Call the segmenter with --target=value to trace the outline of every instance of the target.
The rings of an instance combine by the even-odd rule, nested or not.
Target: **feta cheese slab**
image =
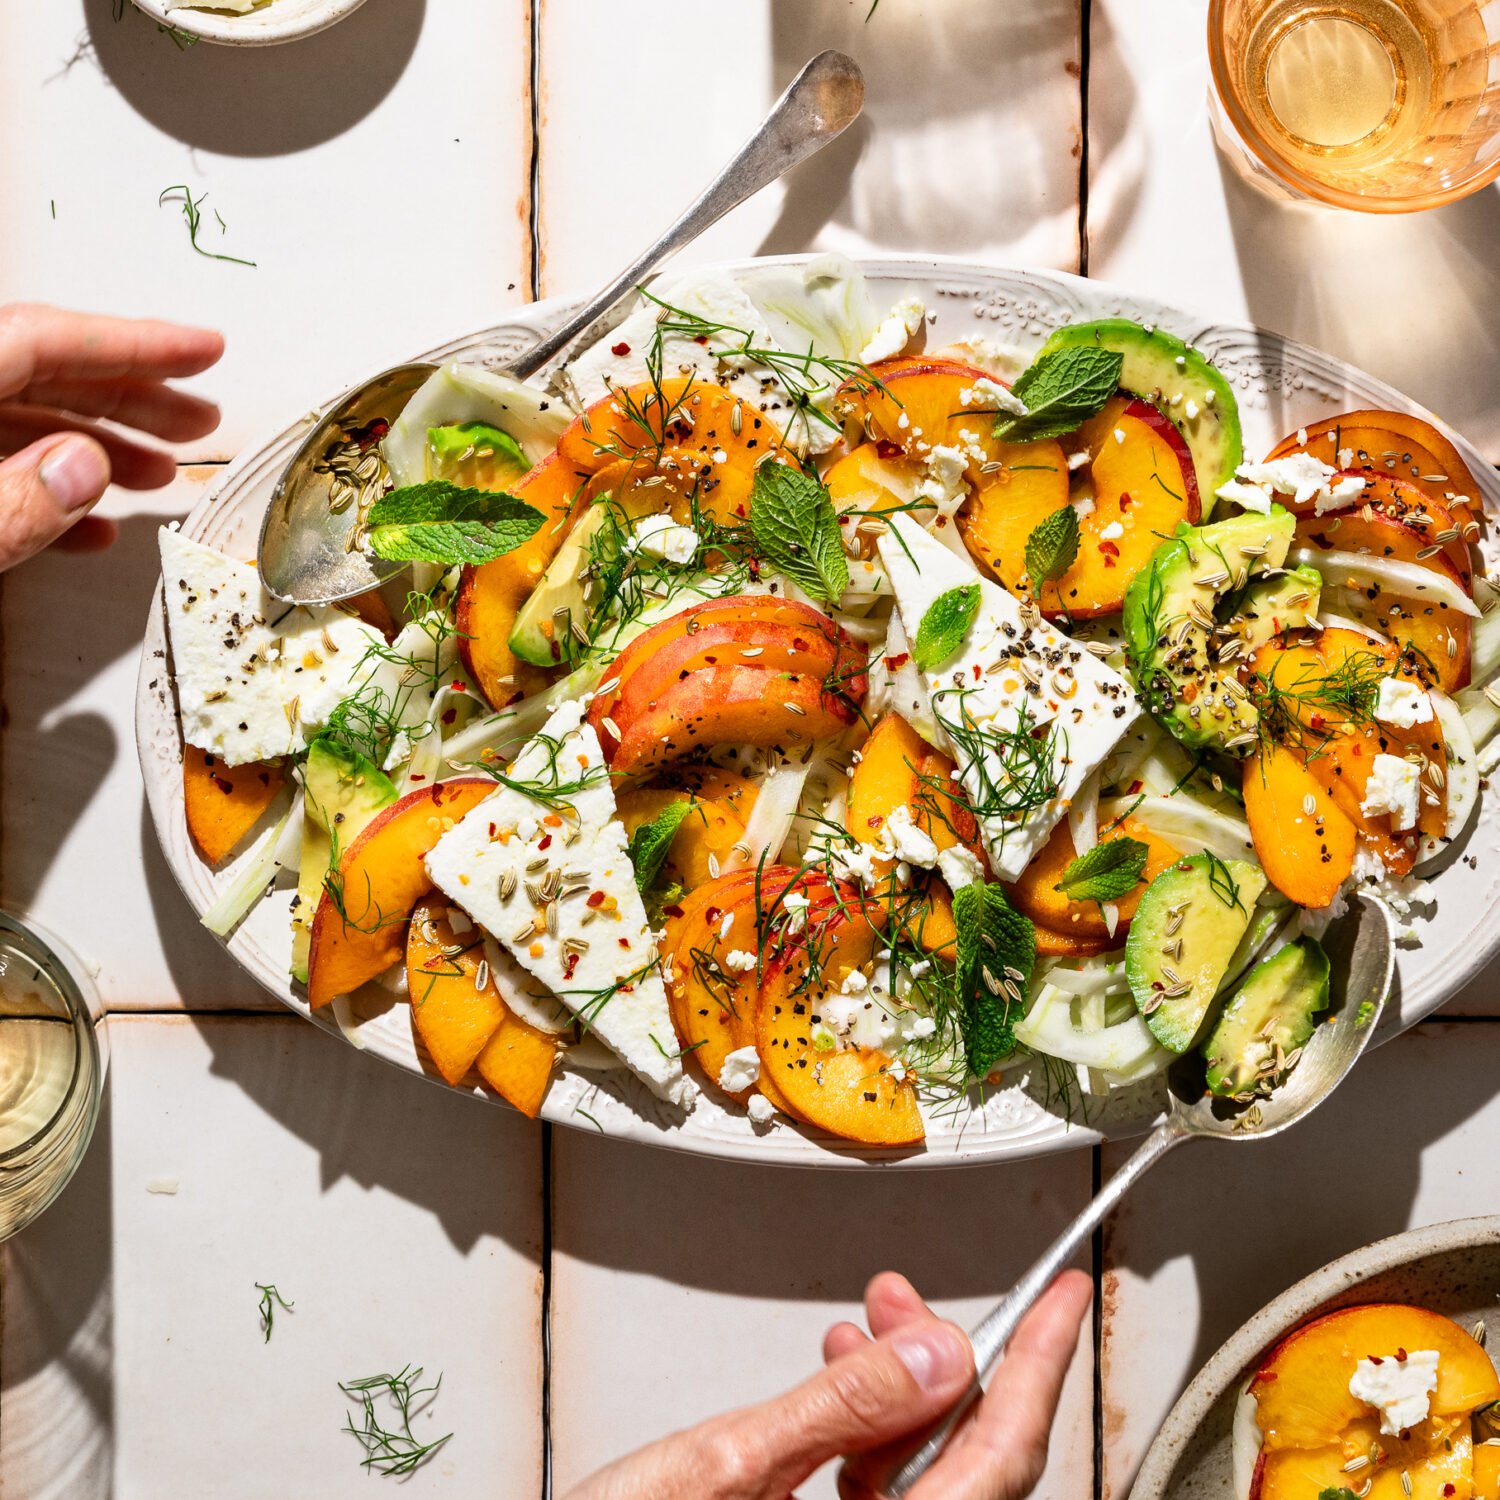
[[[1431,1395],[1436,1389],[1439,1352],[1421,1350],[1359,1360],[1349,1383],[1350,1395],[1380,1410],[1382,1434],[1396,1436],[1427,1420]]]
[[[179,709],[185,742],[219,756],[228,767],[277,757],[303,748],[302,728],[288,716],[274,642],[280,631],[269,622],[285,614],[289,606],[264,593],[255,568],[164,527],[159,532],[164,589]]]
[[[549,794],[538,798],[505,786],[476,807],[437,842],[426,861],[433,882],[495,937],[525,969],[557,994],[657,1095],[673,1103],[684,1103],[687,1090],[652,933],[636,884],[601,747],[579,701],[562,703],[516,760],[509,776]],[[556,910],[556,935],[547,931],[547,906]]]
[[[914,639],[925,612],[940,595],[958,586],[979,585],[980,608],[957,654],[924,680],[935,719],[958,766],[958,777],[980,815],[981,829],[993,869],[1000,879],[1017,880],[1085,783],[1139,716],[1140,706],[1128,682],[1076,642],[1044,622],[1029,624],[1018,601],[998,584],[984,578],[907,515],[897,513],[877,544],[893,585],[906,636]],[[1054,796],[1018,814],[993,810],[1010,778],[1011,749],[1024,715],[1028,729],[1048,728],[1049,779],[1055,782]]]
[[[1392,831],[1399,832],[1410,830],[1417,822],[1420,791],[1419,766],[1402,758],[1382,753],[1375,755],[1360,810],[1367,816],[1390,815]]]
[[[383,634],[359,619],[325,607],[295,607],[287,615],[283,604],[280,612],[278,659],[288,711],[294,713],[303,731],[309,734],[324,724],[338,704],[355,693],[358,684],[387,647]]]
[[[1380,681],[1373,715],[1378,721],[1403,729],[1432,721],[1434,714],[1430,695],[1416,684],[1404,679],[1387,677]]]

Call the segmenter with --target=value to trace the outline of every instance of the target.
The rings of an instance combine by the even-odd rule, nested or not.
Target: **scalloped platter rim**
[[[1061,273],[998,268],[935,257],[860,260],[878,306],[915,294],[928,304],[928,347],[979,336],[1022,347],[1038,346],[1058,325],[1116,315],[1167,329],[1207,354],[1235,389],[1248,453],[1264,453],[1285,433],[1346,409],[1383,406],[1441,420],[1382,382],[1321,351],[1248,324],[1211,322],[1102,283]],[[1051,1105],[1041,1079],[1017,1081],[948,1116],[929,1118],[925,1147],[897,1152],[840,1141],[780,1120],[768,1128],[702,1094],[686,1116],[663,1103],[623,1069],[589,1072],[574,1065],[557,1075],[541,1111],[543,1119],[638,1142],[714,1156],[788,1165],[933,1167],[1024,1158],[1139,1134],[1156,1118],[1164,1096],[1158,1079],[1092,1104],[1082,1124]],[[1472,979],[1500,949],[1500,806],[1487,797],[1454,854],[1477,859],[1466,880],[1434,879],[1435,915],[1419,927],[1422,946],[1399,953],[1395,988],[1381,1029],[1387,1037],[1423,1019]],[[192,907],[200,916],[235,877],[237,859],[215,872],[204,865],[189,840],[181,795],[181,737],[168,669],[160,586],[147,622],[137,694],[137,744],[151,815],[168,864]],[[419,1051],[402,1003],[367,986],[346,1029],[325,1011],[311,1014],[304,993],[288,979],[290,890],[263,900],[224,942],[231,956],[267,990],[296,1012],[384,1060],[444,1087]],[[251,556],[273,484],[320,412],[311,412],[243,450],[181,524],[188,535],[237,555]],[[490,328],[458,337],[414,358],[439,361],[461,355],[499,363],[560,324],[582,299],[551,299],[525,306]],[[1471,465],[1489,510],[1500,517],[1500,478],[1470,444],[1444,426]],[[814,257],[796,255],[722,263],[731,275],[765,264],[801,265]]]

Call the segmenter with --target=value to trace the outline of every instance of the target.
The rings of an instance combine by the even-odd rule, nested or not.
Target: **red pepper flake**
[[[1454,1485],[1450,1483],[1445,1483],[1442,1493],[1446,1500],[1455,1494],[1455,1489]]]
[[[226,779],[218,777],[213,777],[214,784],[226,795],[232,794],[234,789],[232,782]]]
[[[898,670],[906,664],[910,659],[910,653],[900,653],[888,658],[888,664],[894,670]]]
[[[870,828],[875,829],[880,827],[884,821],[884,815],[874,815],[867,818],[867,823]]]
[[[1325,726],[1325,721],[1320,714],[1314,713],[1310,716],[1309,723],[1309,727],[1315,732],[1321,732]]]
[[[693,341],[703,346],[707,346],[709,340],[707,335],[698,335]]]
[[[1139,792],[1143,789],[1144,784],[1141,779],[1135,779],[1128,789],[1128,794],[1133,795]]]
[[[630,945],[629,940],[622,937],[617,940],[621,949],[628,949]]]
[[[564,976],[565,980],[572,980],[579,960],[579,955],[575,953],[570,953],[565,960],[564,971]]]
[[[666,916],[674,918],[681,918],[684,914],[684,910],[679,905],[664,905],[662,909]],[[593,904],[591,900],[589,904]]]
[[[1129,509],[1133,501],[1133,497],[1127,492],[1122,492],[1119,497],[1119,505],[1122,512]]]
[[[1408,1356],[1404,1348],[1399,1346],[1395,1356],[1398,1363],[1404,1363]]]
[[[1098,550],[1107,557],[1119,557],[1119,547],[1112,541],[1105,540],[1098,543]]]
[[[596,890],[590,894],[586,901],[588,907],[596,909],[601,906],[605,898],[605,893],[601,890]]]
[[[442,723],[450,725],[453,723],[456,717],[456,708],[450,708],[445,710],[442,716]]]
[[[631,351],[631,346],[626,342],[622,341],[613,345],[610,352],[617,357],[624,357],[629,355]]]
[[[880,458],[887,461],[896,459],[903,456],[903,450],[898,444],[881,439],[877,444],[877,453]]]
[[[450,685],[454,690],[462,692],[467,691],[465,683],[459,680],[454,680]]]
[[[1384,1359],[1382,1357],[1372,1356],[1368,1357],[1369,1362],[1377,1366],[1384,1363]]]
[[[539,851],[544,851],[549,848],[552,842],[552,834],[547,834],[539,841],[538,846]]]
[[[488,833],[490,838],[493,839],[497,836],[497,825],[493,822],[488,823]]]
[[[409,779],[413,781],[424,781],[427,779],[424,773],[409,773]]]

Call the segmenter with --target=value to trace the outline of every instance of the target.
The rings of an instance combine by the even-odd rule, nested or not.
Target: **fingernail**
[[[70,439],[52,450],[44,459],[38,471],[40,480],[63,511],[70,512],[88,505],[101,495],[109,480],[108,464],[96,444],[83,439]]]
[[[893,1341],[893,1350],[923,1390],[933,1390],[950,1384],[967,1371],[970,1356],[959,1334],[951,1328],[937,1325],[916,1333],[898,1335]]]

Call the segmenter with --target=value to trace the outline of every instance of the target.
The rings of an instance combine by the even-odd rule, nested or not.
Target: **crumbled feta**
[[[1101,540],[1115,540],[1124,535],[1123,524],[1117,521],[1107,524],[1099,533]]]
[[[1268,515],[1273,500],[1272,493],[1267,487],[1231,480],[1217,488],[1217,496],[1238,504],[1244,509]]]
[[[668,514],[658,514],[645,517],[636,524],[628,545],[629,550],[679,565],[691,564],[702,542],[699,534],[691,527],[675,523]]]
[[[851,994],[862,994],[868,989],[868,980],[861,969],[851,969],[844,977],[841,987],[844,992]]]
[[[936,1034],[936,1022],[931,1016],[919,1016],[913,1020],[910,1026],[910,1037],[915,1040],[921,1040]]]
[[[1355,455],[1353,448],[1343,447],[1337,451],[1337,461],[1339,469],[1348,469],[1353,467]]]
[[[983,868],[977,857],[963,846],[954,845],[940,851],[937,858],[937,870],[951,891],[956,891],[962,887],[982,879]]]
[[[1390,815],[1392,831],[1401,832],[1413,828],[1417,821],[1419,798],[1419,768],[1411,762],[1389,754],[1376,754],[1360,809],[1367,816]]]
[[[763,1094],[757,1093],[748,1100],[747,1109],[751,1121],[757,1125],[768,1125],[775,1119],[775,1108]]]
[[[889,814],[880,830],[882,845],[888,853],[898,860],[925,868],[932,868],[936,865],[939,855],[935,840],[914,820],[910,806],[902,803]]]
[[[783,897],[782,904],[788,915],[786,930],[788,934],[793,935],[801,932],[806,925],[807,911],[810,905],[810,897],[798,892],[791,892]]]
[[[1293,495],[1296,504],[1304,505],[1311,501],[1318,515],[1340,507],[1364,488],[1364,481],[1353,476],[1335,481],[1336,471],[1310,453],[1299,452],[1261,463],[1243,463],[1236,471],[1237,478],[1279,493]]]
[[[1122,445],[1126,442],[1126,434],[1122,428],[1117,427],[1113,429],[1113,437],[1117,444]]]
[[[1434,714],[1429,694],[1411,681],[1393,677],[1387,677],[1380,680],[1373,716],[1381,722],[1403,730],[1432,721]]]
[[[1185,410],[1185,415],[1188,420],[1195,420],[1198,416],[1200,412],[1200,407],[1196,401],[1190,399],[1186,401]]]
[[[1016,416],[1025,416],[1029,410],[1025,402],[1004,385],[987,378],[981,378],[959,395],[960,404],[965,407],[975,407],[980,410],[1003,412]]]
[[[877,846],[866,844],[857,844],[852,847],[843,844],[832,851],[832,863],[836,876],[857,882],[863,886],[873,885],[882,878],[882,871],[877,868],[876,861],[882,858]]]
[[[923,959],[917,961],[910,966],[909,972],[912,979],[920,979],[931,971],[932,965],[930,960]],[[913,1029],[912,1035],[917,1036],[927,1034]]]
[[[755,1084],[759,1079],[761,1068],[760,1058],[756,1047],[752,1045],[733,1050],[726,1056],[718,1078],[719,1086],[729,1093],[739,1093]]]
[[[942,515],[951,516],[967,496],[967,487],[964,477],[966,458],[960,449],[944,445],[937,445],[932,448],[926,463],[926,477],[917,487],[916,498],[930,501]]]
[[[757,968],[758,958],[756,954],[746,950],[732,949],[721,958],[721,966],[730,973],[746,974]]]
[[[1380,1410],[1382,1434],[1397,1436],[1423,1422],[1429,1415],[1431,1394],[1436,1389],[1439,1352],[1418,1350],[1405,1353],[1404,1358],[1396,1354],[1359,1360],[1349,1383],[1350,1395]]]
[[[1087,450],[1082,450],[1069,455],[1067,462],[1070,472],[1076,471],[1089,465],[1091,456]]]
[[[902,353],[910,339],[921,329],[925,315],[925,304],[918,298],[904,298],[894,305],[890,314],[879,326],[859,355],[860,362],[867,366]]]

